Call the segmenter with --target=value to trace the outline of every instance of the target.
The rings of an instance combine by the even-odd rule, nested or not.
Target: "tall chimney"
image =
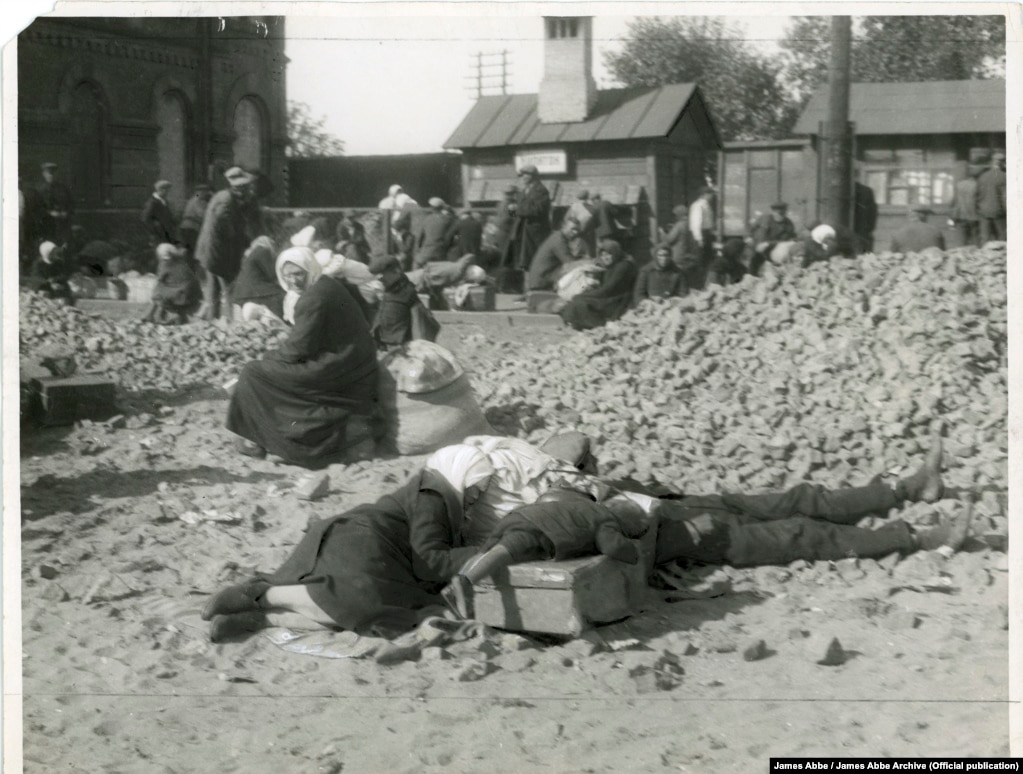
[[[592,72],[592,17],[544,17],[545,44],[544,59],[544,75],[540,85],[538,100],[538,116],[541,123],[579,122],[585,120],[596,101],[597,91]]]

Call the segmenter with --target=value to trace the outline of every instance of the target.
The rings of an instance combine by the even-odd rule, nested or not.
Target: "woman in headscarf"
[[[631,257],[625,254],[618,242],[608,239],[601,241],[598,251],[598,261],[605,269],[599,285],[576,296],[561,309],[559,314],[568,325],[578,330],[599,327],[622,316],[630,306],[637,275],[637,268]]]
[[[231,291],[232,302],[241,307],[241,319],[246,321],[262,319],[270,315],[280,320],[284,318],[283,306],[286,290],[277,276],[274,243],[269,237],[261,236],[253,241],[243,257],[241,269]]]
[[[344,459],[351,447],[372,441],[377,408],[377,370],[376,347],[363,312],[342,279],[328,274],[320,275],[320,267],[311,250],[302,246],[285,250],[277,259],[276,274],[286,292],[282,305],[283,318],[293,325],[289,336],[280,349],[268,352],[263,359],[248,363],[241,372],[229,406],[226,427],[239,436],[236,449],[243,454],[260,458],[271,452],[288,463],[315,469]]]
[[[211,621],[210,637],[214,642],[265,626],[267,612],[298,613],[312,625],[343,629],[389,637],[416,626],[423,608],[444,603],[438,594],[459,567],[477,551],[463,545],[463,513],[487,487],[494,470],[484,453],[473,446],[455,445],[438,450],[425,461],[424,468],[396,492],[311,526],[279,570],[214,594],[203,609],[202,619]]]

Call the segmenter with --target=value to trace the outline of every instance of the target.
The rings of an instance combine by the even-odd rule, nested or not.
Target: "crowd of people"
[[[286,463],[313,469],[373,453],[380,435],[379,357],[417,338],[436,338],[436,323],[420,296],[491,272],[526,291],[564,290],[564,280],[573,278],[575,290],[558,310],[568,325],[584,330],[617,318],[636,303],[669,297],[759,271],[780,244],[799,241],[783,201],[752,222],[749,237],[723,247],[714,243],[714,190],[706,187],[692,205],[675,207],[676,223],[661,233],[651,261],[642,267],[622,247],[628,233],[611,204],[583,190],[553,231],[549,195],[534,166],[526,166],[491,223],[483,224],[472,211],[455,214],[440,197],[430,198],[425,212],[396,184],[380,204],[385,248],[373,251],[363,225],[349,212],[331,229],[327,220],[296,211],[272,236],[259,200],[268,192],[260,177],[236,166],[225,171],[222,191],[198,186],[177,223],[168,204],[169,183],[158,180],[140,215],[158,261],[157,282],[147,319],[164,324],[234,315],[246,320],[274,320],[288,328],[282,345],[243,367],[230,391],[226,422],[239,454],[259,458],[273,454]],[[970,514],[921,531],[898,519],[874,531],[855,526],[863,516],[942,497],[940,428],[936,428],[931,450],[917,472],[889,485],[877,479],[864,487],[830,492],[808,483],[778,494],[688,495],[666,485],[601,478],[590,439],[578,433],[559,434],[539,448],[515,438],[475,436],[435,452],[405,485],[375,502],[313,525],[280,568],[214,594],[202,612],[215,642],[256,630],[285,612],[311,625],[393,636],[414,626],[426,610],[445,603],[457,617],[473,617],[473,586],[513,562],[601,553],[629,563],[639,560],[632,539],[656,529],[656,564],[684,560],[745,566],[858,556],[874,557],[962,543]],[[73,242],[71,197],[46,165],[47,210],[32,222],[33,239],[41,240],[39,277],[56,276],[54,253]],[[823,259],[866,237],[861,228],[844,239],[835,228],[817,223],[805,238],[803,263]],[[914,239],[923,233],[924,219],[914,219]],[[899,248],[919,249],[908,238]]]

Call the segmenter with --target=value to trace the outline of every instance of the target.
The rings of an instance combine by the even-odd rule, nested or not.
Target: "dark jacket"
[[[1006,173],[999,168],[991,168],[982,173],[977,180],[976,202],[978,215],[982,218],[998,218],[1005,217],[1007,212],[1006,201]]]
[[[231,298],[234,304],[243,305],[248,302],[257,303],[267,307],[278,317],[284,319],[283,304],[285,293],[278,280],[275,266],[276,260],[271,250],[264,246],[258,244],[250,249],[248,254],[244,259],[239,273],[231,290]]]
[[[688,294],[688,287],[684,275],[677,266],[670,262],[663,268],[658,267],[654,260],[639,269],[633,293],[633,303],[638,303],[645,299],[661,299],[676,296],[682,296]]]
[[[458,217],[449,227],[447,236],[448,252],[449,259],[454,260],[466,254],[481,255],[483,225],[471,215]]]
[[[780,220],[775,220],[770,213],[760,216],[753,228],[752,235],[754,242],[758,244],[764,242],[774,243],[794,240],[796,236],[793,222],[788,217],[784,217]]]
[[[548,290],[553,289],[564,265],[574,260],[571,249],[571,244],[560,230],[551,233],[539,247],[530,265],[528,273],[528,290]]]
[[[519,269],[528,269],[534,255],[551,230],[550,219],[550,196],[548,190],[539,181],[533,180],[518,194],[514,231],[515,253],[512,257],[513,264]]]
[[[230,190],[224,190],[215,194],[209,202],[195,248],[196,259],[205,269],[229,282],[233,281],[239,272],[243,255],[251,241],[262,234],[262,224],[258,207],[252,203],[243,202],[232,194]]]
[[[480,549],[484,551],[496,545],[506,533],[520,530],[542,536],[549,542],[550,558],[560,560],[600,553],[633,565],[640,559],[638,549],[626,538],[640,538],[646,531],[646,525],[629,525],[621,521],[607,508],[597,503],[581,501],[539,503],[521,507],[499,521]]]
[[[896,252],[919,252],[930,247],[936,247],[943,250],[945,246],[944,239],[940,229],[930,223],[914,221],[905,224],[893,234],[891,242],[891,251]]]
[[[684,269],[699,263],[699,255],[695,242],[689,229],[687,219],[683,217],[675,222],[665,237],[664,243],[670,246],[672,251],[672,261],[678,267]]]
[[[396,630],[412,628],[417,622],[415,611],[431,604],[443,604],[438,591],[477,550],[461,545],[462,509],[459,498],[443,478],[430,470],[422,470],[396,491],[371,504],[360,505],[343,514],[312,524],[287,560],[275,573],[261,577],[276,585],[305,584],[312,598],[341,628],[372,633],[376,626]]]
[[[855,183],[854,192],[853,229],[854,233],[863,237],[869,237],[875,231],[878,214],[878,209],[873,189],[863,183]]]
[[[598,287],[585,291],[568,302],[559,313],[565,322],[572,327],[580,330],[597,327],[622,316],[631,304],[638,270],[630,257],[623,257],[606,270]]]
[[[617,239],[618,229],[614,214],[614,206],[608,201],[603,199],[599,199],[594,206],[595,235],[598,242],[605,238]]]
[[[435,212],[430,213],[423,220],[416,241],[417,250],[415,255],[414,264],[418,269],[430,262],[446,259],[446,237],[452,219],[444,212]]]
[[[415,287],[404,273],[398,275],[393,283],[384,289],[372,328],[373,335],[378,345],[382,348],[401,345],[413,340],[412,319],[412,307],[421,302]]]
[[[176,228],[173,215],[168,204],[152,194],[146,201],[141,214],[141,221],[145,226],[151,237],[153,244],[174,243],[176,239]]]

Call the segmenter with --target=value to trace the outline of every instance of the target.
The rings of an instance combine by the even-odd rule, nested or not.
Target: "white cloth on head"
[[[288,248],[278,256],[276,263],[276,275],[281,286],[286,292],[283,304],[284,318],[289,323],[294,323],[294,310],[301,293],[289,289],[283,275],[283,268],[285,264],[290,263],[299,267],[307,272],[306,288],[310,287],[319,277],[321,272],[320,266],[311,250],[307,247],[299,247]]]
[[[51,241],[46,241],[39,245],[39,252],[40,256],[44,262],[49,263],[51,254],[56,247],[56,244]]]
[[[811,237],[814,242],[823,245],[826,239],[836,239],[836,232],[834,228],[826,224],[821,224],[811,230]]]
[[[475,447],[463,444],[457,444],[441,448],[432,454],[424,463],[424,467],[437,473],[449,483],[462,503],[466,488],[474,486],[484,489],[488,488],[494,470],[484,453]]]
[[[316,232],[315,226],[310,225],[305,227],[291,237],[290,240],[291,245],[297,247],[308,247],[312,242]]]
[[[567,463],[551,456],[524,440],[503,436],[474,436],[464,439],[463,444],[476,448],[485,454],[494,471],[489,484],[478,500],[467,509],[463,538],[467,545],[475,545],[483,542],[500,520],[519,507],[535,503],[540,496],[554,486],[565,485],[596,496],[601,490],[596,479],[580,473]]]

